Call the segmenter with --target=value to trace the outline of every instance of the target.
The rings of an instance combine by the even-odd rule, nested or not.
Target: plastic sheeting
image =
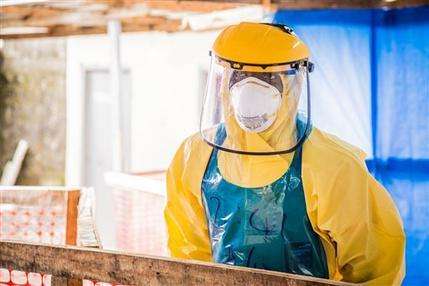
[[[311,59],[315,65],[315,70],[310,76],[312,108],[312,118],[315,125],[323,130],[339,136],[343,139],[363,149],[368,155],[372,155],[371,142],[371,133],[370,110],[371,94],[370,83],[371,79],[370,70],[370,50],[371,28],[368,24],[371,18],[370,10],[365,10],[360,13],[354,11],[336,10],[330,11],[318,10],[316,11],[281,11],[275,14],[274,21],[291,26],[302,40],[310,47]]]
[[[385,160],[390,158],[411,159],[424,159],[429,160],[429,7],[418,9],[394,10],[385,12],[377,11],[375,19],[375,35],[374,52],[376,67],[376,71],[374,71],[375,87],[374,95],[376,100],[373,107],[375,114],[373,124],[376,132],[375,145],[375,158]]]
[[[369,152],[368,165],[376,177],[389,191],[396,203],[403,219],[407,238],[407,272],[404,285],[426,285],[429,280],[427,266],[429,259],[429,80],[429,7],[394,10],[352,10],[280,11],[274,15],[274,22],[286,24],[294,28],[309,46],[312,52],[312,59],[316,64],[312,87],[315,125],[335,134]]]
[[[163,214],[163,210],[165,206],[165,173],[161,172],[157,172],[137,175],[121,173],[108,172],[104,175],[106,183],[112,190],[114,205],[114,222],[117,226],[115,250],[136,253],[143,253],[147,255],[166,256],[168,255],[166,247],[167,243],[167,236]]]
[[[429,16],[429,7],[425,8],[384,11],[376,11],[374,15],[374,22],[373,61],[375,66],[373,71],[372,120],[374,159],[371,163],[373,171],[377,178],[390,192],[396,202],[404,222],[407,238],[407,273],[404,285],[425,285],[429,283],[429,272],[427,268],[429,261]]]

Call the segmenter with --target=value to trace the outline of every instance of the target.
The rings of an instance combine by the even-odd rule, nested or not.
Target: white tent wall
[[[172,33],[149,32],[143,33],[121,34],[121,59],[123,69],[130,73],[131,83],[131,153],[131,171],[137,172],[165,169],[181,141],[191,134],[198,131],[199,113],[204,91],[204,71],[208,69],[209,61],[208,52],[217,32],[194,32]],[[107,36],[81,36],[69,38],[67,42],[67,100],[68,116],[67,163],[66,180],[68,184],[82,184],[82,167],[84,163],[84,143],[85,107],[85,71],[96,69],[109,69],[109,40]]]

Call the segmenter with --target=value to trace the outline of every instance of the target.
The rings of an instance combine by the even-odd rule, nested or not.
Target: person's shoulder
[[[175,157],[187,155],[189,156],[190,153],[193,153],[193,150],[197,150],[204,147],[204,143],[206,145],[199,132],[198,132],[189,136],[183,140],[176,152],[176,153]]]
[[[197,132],[187,137],[181,144],[179,150],[182,150],[189,153],[190,151],[195,150],[205,149],[207,148],[211,149],[210,145],[207,144],[202,137],[201,132]]]
[[[351,166],[357,168],[362,168],[366,169],[365,161],[366,153],[361,149],[341,139],[334,135],[328,133],[317,128],[313,128],[305,145],[303,150],[307,150],[307,157],[312,158],[320,163],[337,167],[343,165]]]
[[[200,159],[207,157],[207,154],[210,154],[211,150],[211,146],[206,143],[199,132],[198,132],[189,136],[183,140],[180,146],[177,150],[171,163],[170,167],[174,165],[188,166],[191,164],[196,164],[202,160]]]
[[[346,204],[362,202],[367,194],[367,184],[370,174],[366,166],[364,158],[365,154],[362,150],[342,140],[335,136],[315,128],[314,127],[304,147],[303,158],[303,182],[308,186],[314,185],[318,188],[303,188],[308,192],[317,192],[317,201],[313,201],[322,209],[328,211],[336,206],[340,201]],[[313,194],[311,193],[307,197],[311,198]]]
[[[185,139],[180,146],[171,162],[167,172],[167,179],[172,182],[177,182],[177,184],[181,184],[187,191],[189,191],[198,197],[200,190],[200,186],[203,175],[212,150],[212,147],[204,141],[199,133],[195,133]]]
[[[197,133],[192,134],[183,140],[181,146],[190,146],[199,145],[204,143],[204,141],[201,136],[200,132],[195,132]]]

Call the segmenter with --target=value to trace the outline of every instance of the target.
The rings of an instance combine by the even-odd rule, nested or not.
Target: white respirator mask
[[[234,110],[235,118],[240,127],[245,131],[250,132],[257,133],[267,130],[274,122],[281,103],[281,93],[277,88],[255,77],[248,77],[234,84],[230,89],[232,105]]]

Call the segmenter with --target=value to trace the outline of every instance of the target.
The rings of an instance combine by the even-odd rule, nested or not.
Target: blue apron
[[[284,175],[274,182],[266,186],[257,188],[245,188],[230,183],[223,178],[218,167],[218,149],[214,148],[205,172],[202,183],[202,198],[208,223],[213,258],[215,262],[233,265],[250,267],[319,277],[328,279],[328,271],[325,254],[319,237],[313,230],[306,211],[306,206],[301,175],[302,150],[300,146],[295,152],[290,166]],[[223,142],[226,135],[224,127],[220,126],[217,133],[217,140]],[[298,132],[303,131],[298,121]]]

